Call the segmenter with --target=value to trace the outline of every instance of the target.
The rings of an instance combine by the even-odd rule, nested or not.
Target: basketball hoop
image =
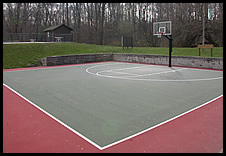
[[[157,37],[160,38],[161,38],[161,37],[163,34],[163,32],[157,32]]]
[[[170,21],[165,21],[161,22],[154,22],[153,25],[153,35],[155,35],[159,38],[161,38],[161,37],[163,34],[165,38],[166,37],[169,41],[169,67],[171,67],[171,63],[172,43],[172,22]]]

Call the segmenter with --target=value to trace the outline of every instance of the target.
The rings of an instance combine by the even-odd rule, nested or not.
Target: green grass
[[[89,44],[67,43],[33,43],[29,44],[3,44],[3,69],[19,68],[26,67],[30,64],[32,64],[35,66],[40,66],[39,59],[49,56],[55,56],[73,54],[77,54],[98,53],[124,53],[147,54],[151,54],[168,55],[169,48],[140,47],[136,47],[127,49],[122,49],[122,47],[110,46],[93,45]],[[172,56],[198,56],[198,48],[173,48]],[[218,47],[213,49],[213,57],[223,57],[223,47]],[[210,57],[210,49],[205,49],[203,52],[201,49],[201,57]]]

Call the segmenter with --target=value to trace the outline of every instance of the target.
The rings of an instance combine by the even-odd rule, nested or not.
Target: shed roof
[[[74,29],[64,24],[59,24],[61,25],[52,26],[43,30],[44,31],[52,31],[64,25],[65,26],[70,29],[72,30]]]

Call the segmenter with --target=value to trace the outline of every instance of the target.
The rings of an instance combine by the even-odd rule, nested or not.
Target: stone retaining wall
[[[99,54],[85,54],[73,55],[57,56],[53,56],[47,57],[41,60],[42,64],[45,66],[59,65],[72,64],[88,63],[93,62],[115,61],[130,62],[142,63],[146,63],[164,65],[168,65],[168,56],[162,55],[156,55],[136,54],[132,54],[112,53],[101,53]],[[172,56],[172,66],[182,66],[197,67],[214,69],[218,69],[223,70],[223,58],[212,58],[214,57],[209,58],[205,57],[187,56]]]
[[[219,69],[223,70],[223,58],[218,58],[210,57],[212,58],[206,57],[188,56],[172,56],[172,63],[171,61],[172,66],[181,66],[198,67],[202,68]],[[113,56],[113,60],[116,61],[130,62],[145,63],[156,64],[165,65],[169,65],[168,56],[162,55],[154,55],[136,54],[124,54],[114,53]]]
[[[71,64],[75,64],[86,63],[95,62],[112,61],[112,54],[110,53],[105,53],[101,54],[82,54],[74,55],[56,56],[50,56],[43,59],[41,61],[44,66],[62,65]]]

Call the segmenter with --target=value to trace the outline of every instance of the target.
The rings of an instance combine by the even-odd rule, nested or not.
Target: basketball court
[[[216,153],[221,151],[223,147],[223,71],[217,70],[204,69],[184,67],[171,67],[160,65],[118,62],[101,62],[97,63],[93,63],[47,67],[39,67],[19,69],[7,69],[3,71],[3,152],[158,152],[162,153],[177,152],[211,152]]]

